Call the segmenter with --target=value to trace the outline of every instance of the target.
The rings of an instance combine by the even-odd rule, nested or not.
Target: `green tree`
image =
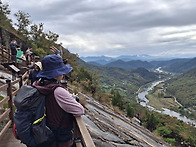
[[[85,66],[83,66],[79,68],[77,76],[78,76],[78,80],[80,81],[84,81],[83,80],[85,81],[88,80],[92,80],[92,77],[89,70],[85,68],[83,67]]]
[[[11,21],[12,23],[12,20],[8,18],[8,14],[9,15],[11,11],[10,12],[9,5],[7,4],[3,4],[0,0],[0,26],[6,29],[8,29],[12,28]]]
[[[128,116],[132,118],[134,117],[135,111],[133,107],[132,108],[131,104],[128,104],[126,108],[127,116]]]
[[[83,88],[87,91],[92,93],[93,95],[94,96],[97,91],[100,90],[99,85],[99,78],[96,73],[94,73],[90,71],[82,66],[82,67],[79,68],[77,72],[77,81],[82,83]]]
[[[172,130],[166,126],[161,126],[157,128],[157,132],[162,136],[165,137],[169,136],[172,132]]]
[[[50,31],[47,33],[44,32],[44,24],[42,23],[38,24],[40,25],[35,24],[31,25],[29,35],[30,33],[30,39],[31,39],[33,44],[36,44],[37,48],[41,48],[44,49],[44,50],[46,54],[50,54],[50,46],[58,46],[57,49],[59,46],[61,47],[60,45],[56,44],[56,42],[58,39],[59,35]],[[34,50],[36,49],[35,47]]]
[[[113,87],[110,92],[110,94],[114,95],[115,93]]]
[[[42,58],[47,54],[45,50],[42,48],[36,48],[34,51],[34,53],[40,56],[40,58]]]
[[[93,98],[94,97],[96,93],[100,90],[99,83],[99,78],[97,74],[96,73],[92,73],[92,79],[90,83],[90,90],[92,94]]]
[[[158,115],[157,117],[156,115],[152,113],[148,113],[147,116],[147,125],[146,123],[147,127],[146,125],[147,129],[149,129],[151,131],[155,130],[157,126],[159,123]]]
[[[175,138],[164,138],[164,141],[168,142],[169,144],[174,145],[176,142]]]
[[[119,91],[116,91],[113,97],[112,98],[112,105],[117,106],[122,110],[123,108],[123,98],[120,94]]]
[[[31,38],[34,43],[37,43],[40,39],[41,35],[42,37],[43,31],[43,26],[44,28],[43,23],[38,24],[40,25],[33,24],[35,25],[31,25],[30,29],[31,27],[30,32]]]
[[[11,10],[10,12],[9,5],[7,4],[3,4],[0,0],[0,12],[2,15],[6,15],[6,16],[10,14]]]
[[[51,42],[56,42],[58,39],[59,35],[50,31],[46,34],[46,38]]]
[[[29,14],[24,12],[20,10],[18,12],[13,15],[17,18],[18,23],[15,23],[15,24],[17,27],[17,32],[22,35],[26,38],[28,38],[29,33],[28,28],[31,23],[30,19],[30,15]]]

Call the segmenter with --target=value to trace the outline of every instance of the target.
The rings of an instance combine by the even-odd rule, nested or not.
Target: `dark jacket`
[[[60,128],[61,130],[69,130],[72,132],[73,128],[73,115],[65,112],[58,104],[54,96],[54,91],[57,87],[61,86],[55,82],[51,82],[46,80],[41,85],[40,81],[36,81],[33,85],[35,87],[43,94],[46,95],[46,115],[47,125],[54,131],[52,132],[57,132],[55,128]],[[62,147],[66,145],[66,142],[72,141],[72,136],[71,134],[71,138],[65,141],[60,141],[60,143],[58,143],[59,147]],[[49,146],[51,147],[57,145],[54,143]],[[62,132],[59,134],[67,134],[64,132],[66,131]],[[64,140],[66,137],[66,136],[62,136]],[[54,135],[58,138],[56,134]],[[65,144],[62,143],[65,142]]]
[[[17,53],[17,49],[16,51],[17,45],[16,43],[12,43],[11,41],[10,45],[11,53],[12,55],[16,55]]]
[[[38,71],[34,69],[32,71],[31,69],[29,76],[29,80],[31,80],[31,84],[32,86],[33,82],[39,80],[39,78],[37,78],[37,74],[38,74],[40,70]]]

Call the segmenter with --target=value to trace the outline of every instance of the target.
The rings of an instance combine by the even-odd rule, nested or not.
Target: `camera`
[[[78,103],[79,101],[79,97],[76,95],[72,94],[72,96]]]

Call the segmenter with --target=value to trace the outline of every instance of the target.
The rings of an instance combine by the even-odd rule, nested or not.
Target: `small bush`
[[[128,104],[126,109],[127,113],[128,116],[132,118],[133,118],[135,113],[134,108],[130,105],[132,104]]]
[[[176,141],[175,138],[164,138],[164,142],[165,141],[170,144],[173,145],[177,142]]]
[[[172,130],[165,126],[162,126],[157,128],[157,132],[162,136],[165,137],[163,136],[167,136],[171,134],[172,132]]]

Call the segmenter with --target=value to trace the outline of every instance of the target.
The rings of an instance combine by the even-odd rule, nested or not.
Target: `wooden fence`
[[[6,121],[7,119],[8,118],[9,118],[7,123],[4,126],[0,133],[0,138],[6,133],[8,129],[13,123],[13,117],[14,111],[13,98],[17,93],[22,85],[26,85],[28,81],[27,75],[28,77],[28,72],[25,73],[25,74],[16,80],[14,81],[9,80],[11,79],[6,80],[6,84],[4,84],[0,87],[0,91],[2,91],[7,92],[7,96],[3,98],[0,102],[0,108],[3,109],[4,109],[4,111],[0,116],[0,122]],[[19,88],[14,89],[13,85],[17,84],[17,83],[19,84]],[[4,104],[5,105],[8,104],[8,108],[3,108]]]
[[[1,56],[0,60],[1,58],[1,63],[10,62],[11,62],[11,54],[10,50],[6,50],[6,46],[5,48],[2,44],[0,47],[0,58]]]

